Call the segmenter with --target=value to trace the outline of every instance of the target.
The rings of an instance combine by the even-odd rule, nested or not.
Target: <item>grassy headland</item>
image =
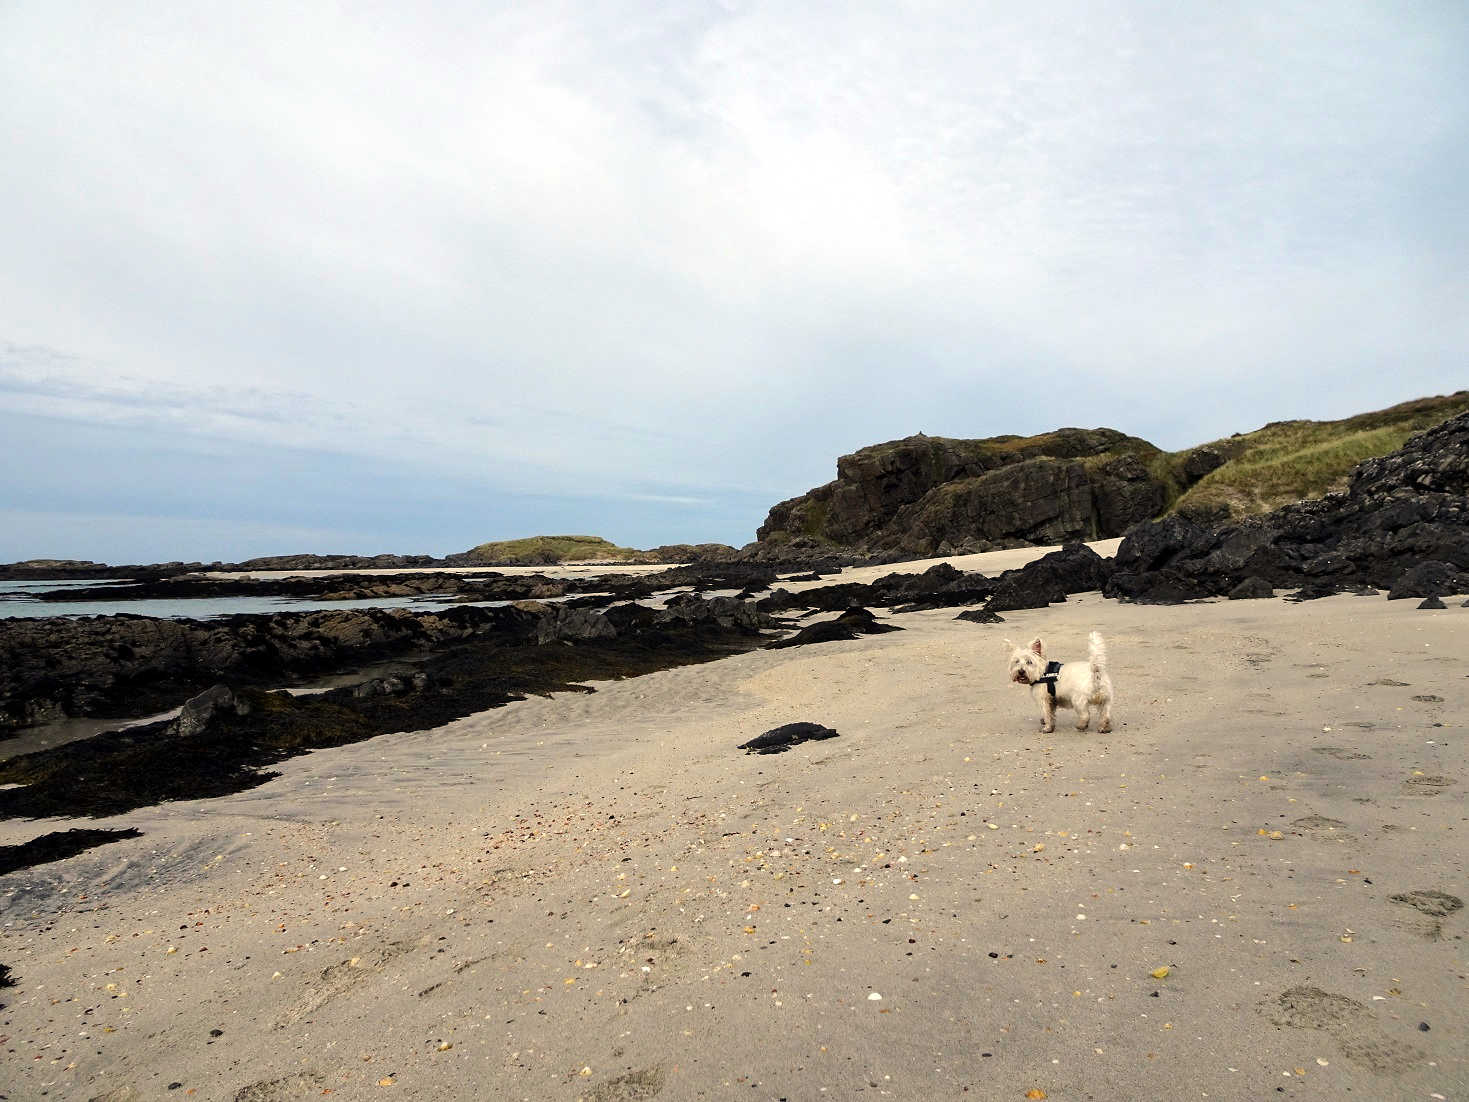
[[[1267,512],[1288,503],[1345,489],[1352,469],[1364,459],[1385,455],[1400,448],[1411,436],[1469,409],[1469,391],[1421,399],[1335,421],[1294,420],[1271,423],[1260,429],[1155,458],[1153,470],[1176,488],[1187,483],[1183,472],[1190,459],[1209,450],[1225,461],[1173,498],[1167,511],[1214,516],[1242,516]]]
[[[579,535],[538,536],[479,544],[465,553],[465,559],[488,565],[550,565],[575,562],[621,562],[640,557],[644,553],[635,549],[618,546],[600,537]]]

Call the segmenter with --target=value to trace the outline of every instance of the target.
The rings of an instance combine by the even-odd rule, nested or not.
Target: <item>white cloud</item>
[[[125,2],[100,7],[22,0],[0,10],[0,130],[8,136],[0,199],[0,411],[134,426],[140,430],[411,460],[428,474],[491,470],[506,489],[613,494],[671,481],[669,498],[703,498],[723,487],[787,496],[829,476],[837,452],[921,428],[964,435],[1105,422],[1178,446],[1280,415],[1332,415],[1452,386],[1460,371],[1469,237],[1458,186],[1469,166],[1466,20],[1453,9],[1282,4],[1176,9],[1138,3],[877,5],[553,3],[495,8],[449,2],[369,11],[267,3],[226,10]],[[1082,408],[1034,402],[1028,379],[1085,392]]]

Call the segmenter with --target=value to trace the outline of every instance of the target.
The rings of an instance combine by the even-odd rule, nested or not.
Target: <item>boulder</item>
[[[1005,622],[1003,617],[986,608],[987,609],[969,609],[957,615],[954,619],[983,624],[993,624]]]
[[[673,624],[690,625],[713,624],[723,629],[731,629],[751,633],[758,632],[768,621],[755,604],[730,597],[716,597],[708,598],[694,594],[683,594],[671,598],[655,618],[655,623],[661,625]]]
[[[1388,593],[1388,600],[1429,597],[1439,597],[1443,595],[1469,591],[1469,574],[1448,563],[1437,561],[1429,561],[1416,564],[1403,572],[1392,585]]]
[[[1228,459],[1217,447],[1204,445],[1191,450],[1184,458],[1182,471],[1188,482],[1195,483],[1224,464]]]
[[[592,610],[570,607],[564,604],[541,606],[548,611],[541,616],[533,637],[536,644],[541,645],[557,641],[581,641],[612,638],[617,634],[613,623],[600,613]]]
[[[220,683],[189,699],[182,705],[179,716],[171,724],[171,733],[180,738],[187,738],[198,734],[207,728],[216,714],[248,715],[249,711],[248,703],[237,698],[227,685]]]
[[[894,610],[903,612],[951,607],[982,602],[995,592],[995,583],[980,572],[961,571],[947,563],[937,563],[921,574],[889,574],[872,584],[876,598],[872,603],[901,606]]]
[[[1341,592],[1340,587],[1332,582],[1314,581],[1306,584],[1296,591],[1287,595],[1285,599],[1292,602],[1310,601],[1336,595]]]
[[[1052,603],[1064,603],[1066,599],[1065,591],[1052,583],[1046,583],[1020,577],[1001,579],[993,596],[985,607],[987,611],[996,612],[1043,608]]]
[[[1274,589],[1268,581],[1254,575],[1242,581],[1227,593],[1229,600],[1272,598],[1274,594]]]
[[[1080,542],[1045,555],[1020,568],[1005,572],[998,580],[994,596],[985,607],[990,611],[996,612],[1045,607],[1049,604],[1064,602],[1068,594],[1100,589],[1107,583],[1112,573],[1112,563]]]
[[[1027,584],[1049,584],[1068,594],[1102,589],[1113,573],[1113,560],[1105,559],[1085,544],[1077,542],[1045,555],[1016,570],[1008,571],[1001,575],[1001,582],[1013,577],[1025,579]]]
[[[869,609],[854,606],[832,620],[815,623],[802,628],[795,636],[767,644],[767,649],[779,649],[825,642],[850,640],[864,634],[879,634],[902,630],[899,626],[880,623]]]

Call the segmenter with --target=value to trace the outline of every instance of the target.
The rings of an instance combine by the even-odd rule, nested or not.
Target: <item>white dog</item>
[[[1089,661],[1061,663],[1047,660],[1042,639],[1036,638],[1027,649],[1016,647],[1007,640],[1006,645],[1013,648],[1009,664],[1010,680],[1031,687],[1032,695],[1040,707],[1042,717],[1041,732],[1054,732],[1055,716],[1057,706],[1074,708],[1078,714],[1076,728],[1082,732],[1088,729],[1092,707],[1098,711],[1098,730],[1103,733],[1111,732],[1112,683],[1106,668],[1107,657],[1104,641],[1096,631],[1089,636]]]

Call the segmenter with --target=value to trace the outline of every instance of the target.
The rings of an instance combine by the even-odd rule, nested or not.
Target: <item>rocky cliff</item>
[[[1390,587],[1392,597],[1427,597],[1469,591],[1469,412],[1410,439],[1403,447],[1387,456],[1365,460],[1356,467],[1344,492],[1288,505],[1269,513],[1218,526],[1201,525],[1180,514],[1135,528],[1120,545],[1106,595],[1144,601],[1167,602],[1227,594],[1246,582],[1261,594],[1273,587],[1304,587],[1302,596],[1319,596],[1353,586]]]
[[[1292,502],[1346,489],[1356,464],[1400,449],[1411,436],[1469,411],[1469,390],[1417,400],[1335,421],[1285,420],[1181,451],[1166,454],[1146,441],[1109,429],[1063,429],[1036,436],[962,440],[919,435],[861,449],[838,460],[836,480],[773,507],[751,548],[779,552],[788,548],[918,556],[1119,536],[1136,523],[1174,511],[1201,525],[1265,513]]]
[[[919,435],[859,450],[838,460],[836,480],[773,507],[756,536],[761,543],[778,544],[806,538],[848,547],[922,555],[1104,538],[1121,534],[1128,526],[1154,516],[1169,502],[1169,488],[1163,473],[1153,471],[1161,451],[1145,441],[1111,429],[1064,428],[1041,436],[963,440]]]

